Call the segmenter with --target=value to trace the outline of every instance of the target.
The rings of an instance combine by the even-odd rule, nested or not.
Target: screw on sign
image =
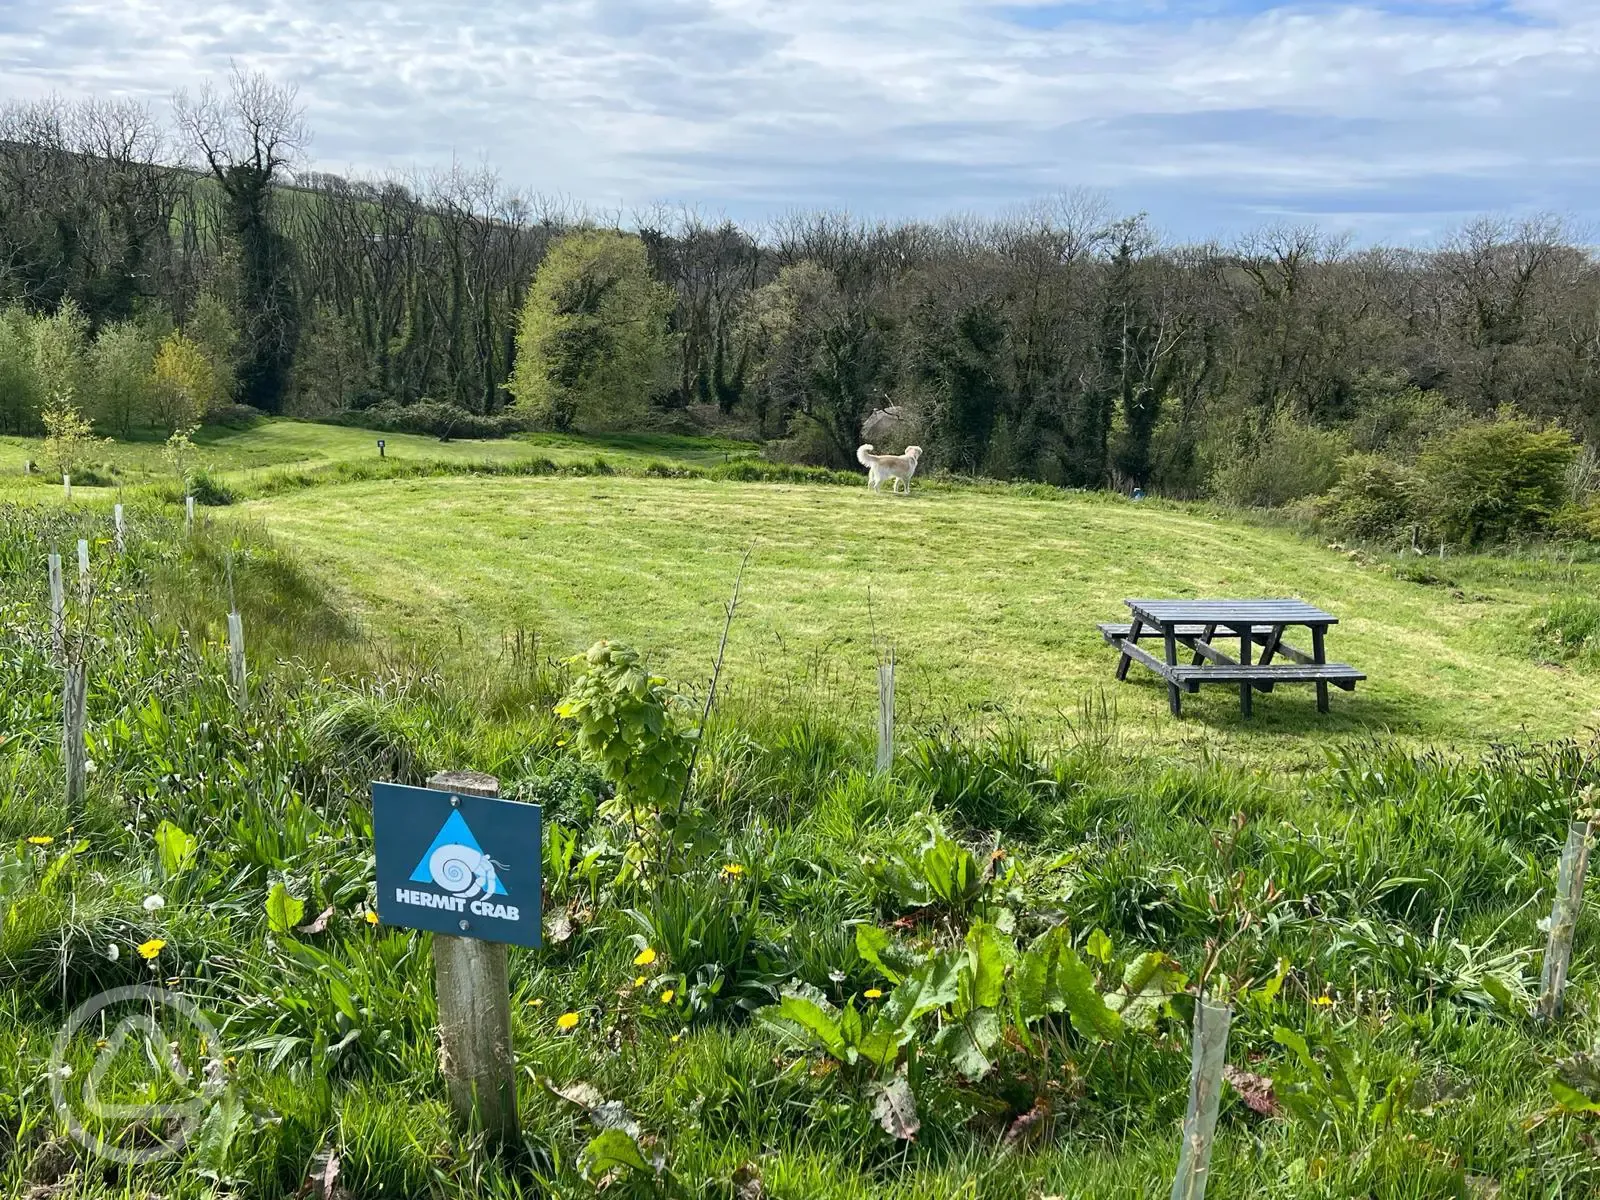
[[[541,812],[538,806],[498,799],[498,781],[492,776],[463,772],[435,775],[425,789],[375,781],[372,794],[379,919],[382,923],[432,931],[443,1070],[457,1120],[505,1144],[515,1139],[518,1129],[506,945],[541,946]]]

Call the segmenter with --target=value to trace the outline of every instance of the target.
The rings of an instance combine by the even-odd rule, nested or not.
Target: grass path
[[[1074,711],[1103,692],[1114,701],[1124,729],[1164,742],[1241,743],[1277,756],[1382,731],[1454,744],[1575,734],[1600,721],[1600,678],[1537,664],[1508,635],[1547,594],[1539,578],[1502,580],[1468,593],[1410,583],[1279,530],[1222,522],[1175,507],[1097,497],[1038,499],[966,490],[924,491],[908,502],[841,488],[618,478],[458,478],[364,483],[286,495],[243,506],[326,574],[375,628],[425,642],[458,638],[494,646],[508,628],[530,626],[566,651],[606,635],[646,647],[675,679],[704,677],[742,550],[754,547],[729,658],[734,688],[811,672],[828,702],[863,707],[871,702],[869,584],[878,631],[899,647],[901,700],[922,718],[995,707],[1036,718]],[[1236,692],[1214,687],[1186,699],[1186,719],[1169,719],[1161,685],[1137,666],[1124,686],[1111,683],[1112,658],[1094,622],[1122,618],[1124,596],[1300,596],[1342,617],[1329,638],[1329,657],[1363,667],[1372,678],[1353,695],[1334,692],[1332,715],[1318,717],[1310,687],[1293,687],[1259,699],[1251,722],[1238,716]]]

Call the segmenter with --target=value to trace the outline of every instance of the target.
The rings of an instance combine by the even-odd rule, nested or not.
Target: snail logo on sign
[[[540,925],[540,809],[536,805],[377,782],[373,786],[374,835],[377,861],[379,917],[385,923],[525,946],[538,946]]]

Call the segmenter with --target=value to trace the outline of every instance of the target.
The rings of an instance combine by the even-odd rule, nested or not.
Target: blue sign
[[[372,795],[379,919],[384,923],[457,936],[537,948],[541,945],[541,809],[536,805],[374,781]]]

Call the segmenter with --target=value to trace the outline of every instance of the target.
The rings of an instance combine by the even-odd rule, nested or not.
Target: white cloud
[[[13,94],[116,92],[161,100],[174,88],[221,75],[230,59],[298,84],[317,136],[314,166],[328,170],[424,167],[487,159],[517,186],[629,210],[656,200],[686,201],[748,217],[819,204],[888,216],[999,209],[1057,189],[1094,185],[1186,236],[1231,230],[1271,217],[1304,215],[1373,235],[1435,231],[1476,210],[1549,208],[1600,217],[1591,180],[1600,161],[1600,10],[1584,0],[1378,0],[1365,6],[1232,0],[1003,4],[964,0],[788,0],[487,0],[468,9],[438,0],[356,0],[331,6],[306,0],[222,0],[202,6],[163,0],[83,0],[0,12],[0,77]]]

